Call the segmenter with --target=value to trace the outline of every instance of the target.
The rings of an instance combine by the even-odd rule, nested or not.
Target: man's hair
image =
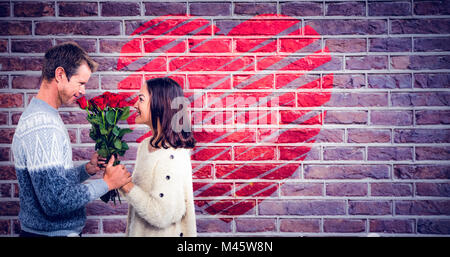
[[[58,67],[62,67],[66,74],[68,80],[76,73],[78,68],[84,63],[86,63],[90,69],[92,73],[96,71],[98,65],[79,45],[74,42],[67,42],[55,46],[49,49],[45,54],[42,70],[41,80],[51,81],[55,76],[55,71]]]

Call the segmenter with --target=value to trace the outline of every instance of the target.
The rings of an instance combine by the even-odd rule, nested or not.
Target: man
[[[72,152],[69,135],[57,110],[62,105],[73,104],[79,96],[85,93],[85,86],[91,75],[97,69],[97,65],[87,54],[84,50],[74,43],[65,43],[47,50],[43,63],[41,83],[37,96],[33,98],[20,119],[13,138],[12,149],[20,191],[20,207],[19,218],[21,225],[21,236],[61,236],[80,235],[85,223],[86,217],[85,208],[86,204],[98,198],[110,190],[117,189],[131,181],[131,176],[122,165],[112,166],[112,159],[104,169],[97,167],[106,163],[98,159],[98,155],[94,154],[89,162],[78,167],[73,167]],[[81,183],[101,170],[105,171],[103,179],[94,180],[86,184]]]

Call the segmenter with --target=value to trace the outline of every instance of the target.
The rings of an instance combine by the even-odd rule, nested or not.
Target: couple
[[[194,147],[195,141],[191,132],[175,132],[171,127],[171,120],[175,111],[171,109],[170,103],[172,99],[184,96],[181,87],[174,81],[168,78],[160,78],[149,80],[141,87],[135,107],[137,111],[136,124],[147,124],[152,130],[152,137],[139,143],[134,171],[132,177],[123,164],[113,166],[114,157],[107,163],[95,153],[88,163],[77,167],[73,167],[70,137],[57,110],[62,104],[73,104],[85,91],[85,85],[98,65],[76,43],[64,43],[48,50],[43,61],[42,80],[38,94],[29,104],[20,119],[13,138],[12,149],[20,191],[20,207],[19,218],[21,226],[20,237],[47,236],[80,236],[86,220],[86,205],[111,190],[116,189],[127,199],[129,205],[126,236],[196,236],[196,226],[192,182],[192,168],[190,160],[190,149]],[[104,172],[103,179],[91,180],[88,184],[83,182],[100,171]]]

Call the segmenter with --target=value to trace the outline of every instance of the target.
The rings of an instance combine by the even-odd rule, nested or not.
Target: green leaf
[[[91,124],[95,124],[99,125],[103,122],[101,122],[101,118],[98,118],[100,117],[94,115],[94,116],[89,117],[88,115],[87,119]]]
[[[106,119],[109,124],[114,125],[116,124],[114,124],[115,120],[115,112],[111,110],[110,110],[108,111],[107,111],[106,115]]]
[[[120,130],[118,126],[114,126],[113,130],[112,131],[113,135],[117,137],[118,136],[119,136],[121,131]]]
[[[120,139],[116,139],[114,142],[114,147],[119,150],[122,149],[122,143]]]
[[[130,115],[130,107],[128,106],[126,107],[125,107],[122,113],[119,118],[121,120],[126,120]]]
[[[126,151],[127,149],[128,151],[129,147],[127,143],[126,142],[122,142],[122,148],[121,149]]]
[[[108,133],[108,131],[104,128],[100,128],[100,131],[101,135],[107,135]]]
[[[97,153],[102,157],[106,158],[108,157],[108,153],[107,149],[103,148],[101,148]]]
[[[118,137],[121,138],[127,133],[130,133],[134,131],[128,128],[124,128],[126,129],[121,129],[119,134]]]

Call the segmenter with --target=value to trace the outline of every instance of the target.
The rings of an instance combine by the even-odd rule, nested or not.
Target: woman
[[[193,198],[192,175],[192,168],[190,158],[190,151],[196,144],[191,131],[182,130],[172,127],[172,121],[180,110],[171,107],[172,101],[178,97],[183,98],[183,90],[175,81],[169,78],[158,78],[149,80],[143,84],[140,90],[137,101],[134,106],[137,110],[136,124],[146,124],[152,129],[152,136],[144,140],[139,144],[136,163],[131,182],[119,189],[129,203],[126,236],[167,236],[171,237],[178,236],[196,236],[196,224]]]

